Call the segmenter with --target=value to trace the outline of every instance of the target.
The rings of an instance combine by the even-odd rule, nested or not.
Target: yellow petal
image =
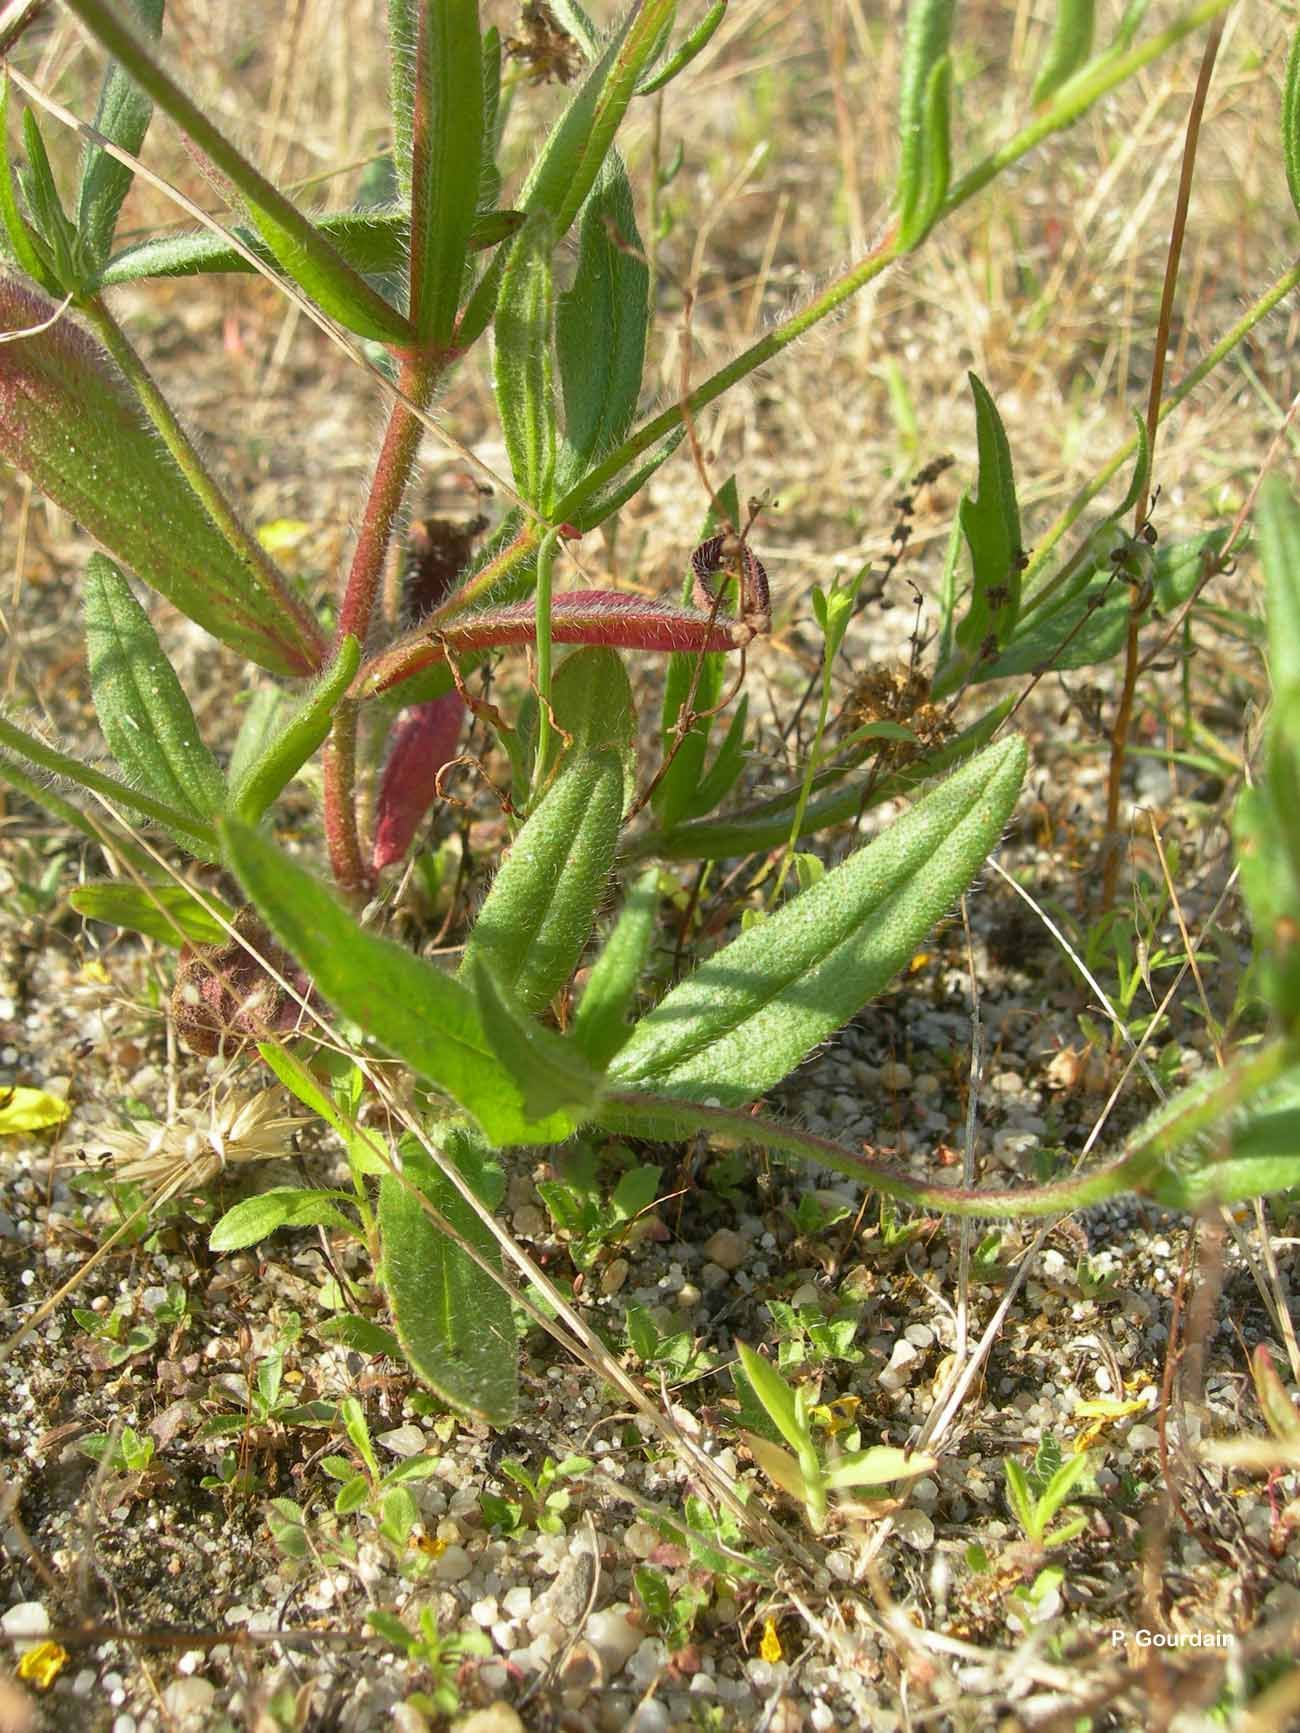
[[[36,1686],[38,1690],[44,1691],[50,1687],[67,1662],[68,1654],[58,1643],[46,1640],[27,1650],[19,1661],[16,1670],[19,1678]]]
[[[61,1097],[33,1088],[18,1087],[0,1091],[0,1134],[11,1134],[45,1129],[60,1124],[68,1118],[71,1110],[67,1101]]]
[[[774,1664],[783,1658],[783,1652],[777,1631],[775,1620],[770,1617],[765,1620],[764,1629],[759,1652],[762,1659],[769,1664]]]

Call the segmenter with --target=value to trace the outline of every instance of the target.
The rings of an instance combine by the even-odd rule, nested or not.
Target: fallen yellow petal
[[[759,1652],[762,1659],[769,1664],[774,1664],[783,1658],[783,1652],[777,1631],[775,1620],[770,1617],[765,1620],[764,1629]]]
[[[11,1134],[46,1129],[64,1122],[69,1116],[71,1110],[68,1102],[63,1098],[41,1090],[24,1087],[17,1087],[10,1089],[0,1089],[0,1134]]]
[[[44,1691],[50,1687],[67,1662],[69,1654],[56,1642],[47,1640],[27,1650],[19,1661],[16,1670],[19,1678],[35,1685],[38,1690]]]
[[[1133,1400],[1098,1399],[1076,1401],[1073,1414],[1082,1418],[1096,1418],[1104,1420],[1112,1420],[1147,1411],[1148,1405],[1142,1400]]]

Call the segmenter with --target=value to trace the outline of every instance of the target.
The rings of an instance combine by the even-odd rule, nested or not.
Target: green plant
[[[345,1139],[353,1193],[280,1189],[237,1205],[214,1229],[213,1247],[230,1251],[287,1224],[335,1230],[368,1247],[390,1304],[399,1351],[442,1401],[498,1425],[517,1407],[516,1331],[502,1258],[500,1150],[611,1135],[669,1142],[698,1134],[817,1162],[922,1209],[978,1215],[1049,1214],[1131,1189],[1184,1208],[1294,1185],[1294,1144],[1279,1141],[1296,1087],[1296,791],[1295,506],[1272,491],[1260,530],[1277,619],[1270,644],[1277,694],[1265,776],[1241,804],[1238,837],[1279,1035],[1169,1105],[1106,1167],[1023,1192],[926,1186],[752,1109],[889,983],[978,872],[1014,809],[1027,761],[1005,697],[958,720],[957,704],[989,681],[1106,661],[1133,644],[1132,596],[1169,618],[1222,557],[1221,536],[1152,549],[1145,514],[1157,424],[1298,280],[1279,278],[1025,555],[1010,446],[992,395],[971,375],[979,470],[957,510],[944,577],[929,716],[870,717],[827,747],[831,670],[869,575],[810,594],[823,639],[815,745],[801,775],[780,795],[716,816],[745,767],[744,698],[714,751],[712,727],[740,683],[727,677],[771,626],[767,580],[733,483],[716,490],[677,603],[559,584],[561,555],[637,495],[703,410],[834,312],[1033,149],[1225,9],[1206,0],[1140,42],[1137,9],[1096,53],[1091,30],[1058,33],[1036,81],[1033,117],[989,155],[954,178],[952,0],[914,0],[904,33],[895,216],[869,254],[676,402],[637,424],[653,287],[617,134],[630,106],[675,78],[705,46],[721,7],[675,38],[677,0],[641,0],[601,39],[575,4],[563,8],[583,74],[505,206],[501,43],[472,0],[392,0],[392,205],[307,215],[240,152],[159,59],[162,0],[65,0],[111,61],[73,202],[64,198],[35,114],[45,97],[21,74],[25,163],[0,165],[0,219],[18,276],[0,280],[0,450],[102,545],[84,573],[85,635],[91,694],[116,773],[93,768],[10,717],[0,717],[0,775],[71,828],[108,845],[128,877],[78,892],[85,912],[172,941],[180,951],[172,1016],[195,1052],[251,1042],[284,1084]],[[258,270],[376,377],[390,412],[348,569],[329,596],[307,594],[247,530],[110,305],[119,285]],[[385,636],[377,600],[424,430],[458,444],[430,405],[490,331],[496,406],[511,479],[490,478],[508,507],[478,555],[464,549],[432,593],[406,596],[419,621]],[[509,844],[451,975],[357,916],[417,842],[471,711],[500,751]],[[718,857],[781,850],[766,908],[669,991],[649,962],[661,889],[654,866],[634,878],[578,996],[573,988],[613,880],[635,862]],[[223,179],[241,221],[115,248],[116,222],[155,105]],[[294,684],[295,702],[257,695],[225,766],[208,744],[131,579],[157,592],[254,669]],[[380,1088],[368,1057],[340,1079],[308,1034],[326,1010],[405,1068],[416,1086],[399,1147],[357,1125],[363,1088]],[[822,1464],[795,1394],[768,1386],[798,1454],[779,1470],[820,1523],[829,1490],[858,1483],[885,1460],[869,1450]],[[646,1164],[604,1197],[557,1181],[547,1201],[586,1261],[650,1199]],[[333,889],[275,843],[276,802],[320,754],[320,831]],[[910,810],[832,870],[798,847],[805,838],[901,797]],[[667,658],[657,766],[641,767],[635,693],[620,651]],[[137,837],[62,791],[100,800],[198,862],[193,882],[167,882]],[[209,1429],[291,1418],[275,1354],[260,1366],[246,1409]],[[534,657],[528,692],[489,703],[475,671],[523,645]],[[1087,505],[1131,462],[1125,497],[1053,567],[1059,545]],[[236,910],[200,887],[218,865],[247,901]],[[553,262],[573,238],[574,280],[558,290]],[[662,233],[664,173],[654,173],[652,236]],[[1289,127],[1300,75],[1293,56],[1285,89]],[[1197,1146],[1227,1124],[1227,1146]]]
[[[558,1462],[547,1455],[535,1475],[530,1474],[522,1463],[509,1458],[501,1463],[501,1473],[524,1492],[523,1501],[508,1500],[487,1492],[480,1496],[480,1507],[487,1521],[502,1532],[513,1533],[525,1526],[533,1526],[541,1533],[556,1534],[564,1532],[564,1516],[571,1504],[571,1492],[562,1483],[578,1479],[593,1467],[592,1460],[572,1454]]]
[[[155,1440],[146,1434],[139,1434],[133,1427],[124,1426],[119,1434],[101,1433],[89,1434],[78,1441],[78,1448],[81,1453],[119,1473],[142,1474],[150,1467],[156,1450]]]
[[[643,1213],[651,1208],[657,1198],[661,1168],[641,1163],[624,1172],[607,1199],[595,1175],[595,1152],[581,1144],[567,1155],[564,1179],[540,1181],[536,1187],[556,1227],[568,1236],[569,1252],[577,1269],[587,1271],[594,1265],[604,1245],[621,1237]]]
[[[1087,1515],[1070,1518],[1053,1530],[1052,1523],[1091,1471],[1087,1454],[1077,1453],[1063,1459],[1059,1445],[1049,1435],[1041,1442],[1029,1473],[1013,1458],[1003,1459],[1008,1502],[1028,1541],[1036,1548],[1049,1549],[1065,1545],[1087,1529]]]
[[[711,1598],[709,1589],[703,1584],[689,1582],[674,1590],[665,1574],[648,1565],[641,1565],[634,1568],[633,1579],[638,1598],[653,1629],[662,1636],[671,1651],[675,1652],[689,1644],[698,1615],[708,1606]]]
[[[693,1379],[712,1369],[715,1357],[708,1351],[700,1348],[691,1330],[661,1330],[655,1319],[645,1307],[630,1302],[626,1311],[625,1325],[628,1346],[646,1368],[664,1372],[676,1383]]]
[[[769,1301],[768,1305],[779,1339],[777,1364],[782,1372],[808,1364],[819,1366],[837,1361],[849,1364],[861,1363],[864,1352],[853,1345],[861,1319],[861,1308],[854,1306],[839,1309],[829,1318],[817,1302],[796,1306],[780,1301]]]
[[[832,1440],[828,1449],[816,1437],[811,1410],[817,1405],[807,1385],[792,1387],[770,1363],[742,1343],[737,1345],[745,1382],[770,1423],[791,1448],[790,1452],[752,1431],[741,1434],[760,1468],[775,1485],[801,1503],[812,1532],[821,1534],[829,1524],[829,1496],[860,1487],[878,1488],[927,1474],[937,1466],[937,1459],[923,1452],[910,1452],[890,1446],[859,1447],[855,1434]]]
[[[432,1690],[413,1692],[406,1700],[419,1712],[433,1716],[454,1715],[460,1706],[458,1676],[462,1664],[466,1659],[487,1657],[492,1653],[492,1643],[486,1633],[476,1629],[460,1632],[442,1633],[434,1609],[425,1605],[418,1610],[418,1632],[412,1632],[397,1615],[383,1610],[372,1610],[366,1615],[369,1626],[397,1650],[424,1668],[431,1676]]]
[[[339,1417],[361,1464],[360,1469],[351,1458],[333,1454],[322,1457],[321,1466],[328,1475],[342,1483],[334,1501],[334,1513],[342,1517],[364,1508],[375,1513],[380,1533],[401,1555],[420,1516],[407,1483],[427,1478],[436,1471],[439,1458],[424,1454],[405,1457],[385,1473],[379,1466],[362,1408],[355,1398],[345,1398],[339,1407]]]

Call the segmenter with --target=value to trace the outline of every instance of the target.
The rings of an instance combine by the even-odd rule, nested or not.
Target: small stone
[[[713,1262],[708,1262],[702,1267],[700,1279],[705,1289],[712,1291],[726,1285],[728,1279],[728,1272],[721,1266]]]
[[[585,1628],[585,1636],[598,1653],[607,1675],[611,1677],[621,1672],[642,1642],[645,1633],[629,1620],[626,1609],[615,1606],[593,1613]]]
[[[879,1382],[886,1390],[897,1390],[913,1376],[921,1357],[917,1348],[904,1338],[899,1338],[895,1343],[887,1366],[879,1376]]]
[[[908,1066],[899,1062],[889,1061],[880,1067],[879,1081],[886,1090],[894,1093],[909,1089],[912,1083],[912,1074]]]
[[[750,1243],[744,1236],[729,1228],[720,1228],[705,1243],[703,1248],[706,1258],[724,1271],[733,1272],[739,1268],[750,1254]]]
[[[671,1723],[667,1708],[655,1698],[639,1704],[628,1725],[629,1733],[665,1733]]]
[[[894,1520],[895,1532],[904,1543],[919,1551],[929,1550],[935,1543],[935,1525],[929,1516],[919,1509],[905,1509],[897,1514]]]
[[[694,1283],[686,1281],[678,1291],[675,1298],[675,1303],[678,1309],[682,1311],[692,1310],[699,1305],[702,1298],[701,1290]]]
[[[668,1654],[666,1644],[658,1638],[646,1638],[639,1643],[635,1653],[627,1664],[627,1671],[639,1687],[644,1689],[660,1676],[667,1664]]]
[[[994,1134],[993,1149],[996,1158],[1009,1168],[1020,1168],[1024,1160],[1040,1143],[1036,1134],[1015,1130],[1002,1130]]]
[[[606,1296],[612,1296],[618,1293],[626,1283],[631,1267],[628,1259],[616,1256],[605,1268],[602,1273],[600,1283],[601,1292]]]
[[[404,1702],[396,1704],[392,1711],[392,1723],[399,1733],[428,1733],[430,1723],[419,1708],[411,1703]]]
[[[525,1724],[512,1706],[500,1701],[474,1712],[456,1723],[457,1733],[526,1733]]]
[[[41,1602],[30,1601],[16,1603],[0,1615],[0,1625],[10,1637],[32,1637],[31,1641],[13,1643],[12,1652],[19,1657],[37,1646],[50,1627],[49,1615]]]
[[[163,1705],[170,1715],[183,1723],[187,1720],[202,1722],[209,1713],[216,1696],[216,1687],[207,1679],[196,1676],[175,1678],[164,1690],[162,1698]]]
[[[624,1536],[624,1543],[631,1556],[638,1559],[648,1559],[660,1544],[660,1535],[647,1523],[634,1522],[628,1528]]]
[[[512,1224],[516,1233],[525,1238],[534,1239],[541,1237],[546,1232],[547,1220],[542,1209],[533,1204],[526,1204],[513,1211]]]
[[[1126,1436],[1125,1441],[1129,1448],[1135,1451],[1148,1451],[1158,1449],[1159,1437],[1157,1430],[1148,1425],[1138,1424],[1131,1427]]]
[[[803,1733],[804,1723],[804,1716],[802,1711],[791,1697],[780,1697],[767,1719],[767,1726],[771,1733]]]
[[[470,1575],[473,1569],[473,1560],[465,1549],[457,1545],[449,1545],[435,1561],[433,1575],[441,1582],[457,1582],[463,1580]]]
[[[907,1327],[904,1332],[904,1336],[907,1341],[919,1350],[925,1351],[933,1345],[935,1338],[933,1330],[929,1326],[922,1324],[915,1324]]]
[[[421,1429],[413,1424],[408,1424],[377,1435],[377,1442],[394,1455],[403,1458],[411,1458],[425,1451],[427,1441]]]
[[[507,1591],[502,1600],[502,1608],[509,1619],[518,1620],[526,1617],[531,1610],[533,1598],[532,1589],[525,1585],[519,1585]]]
[[[913,1080],[913,1094],[923,1098],[928,1098],[938,1095],[941,1091],[942,1086],[939,1078],[931,1073],[920,1073]]]

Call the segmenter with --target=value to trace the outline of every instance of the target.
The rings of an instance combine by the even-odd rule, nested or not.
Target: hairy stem
[[[545,786],[554,744],[554,730],[551,709],[552,649],[551,618],[552,580],[555,548],[559,533],[558,529],[549,529],[543,537],[538,549],[536,592],[536,655],[538,708],[537,745],[530,805],[540,797]]]
[[[356,774],[357,714],[355,705],[345,698],[335,712],[323,759],[323,803],[325,835],[332,874],[340,890],[350,899],[356,901],[367,895],[371,887],[371,876],[361,852],[355,790]]]
[[[144,410],[198,499],[228,544],[258,574],[258,585],[276,598],[298,641],[310,648],[317,669],[327,661],[326,639],[308,605],[291,591],[277,567],[238,516],[142,360],[100,296],[82,303],[82,308],[115,363],[130,384]]]

